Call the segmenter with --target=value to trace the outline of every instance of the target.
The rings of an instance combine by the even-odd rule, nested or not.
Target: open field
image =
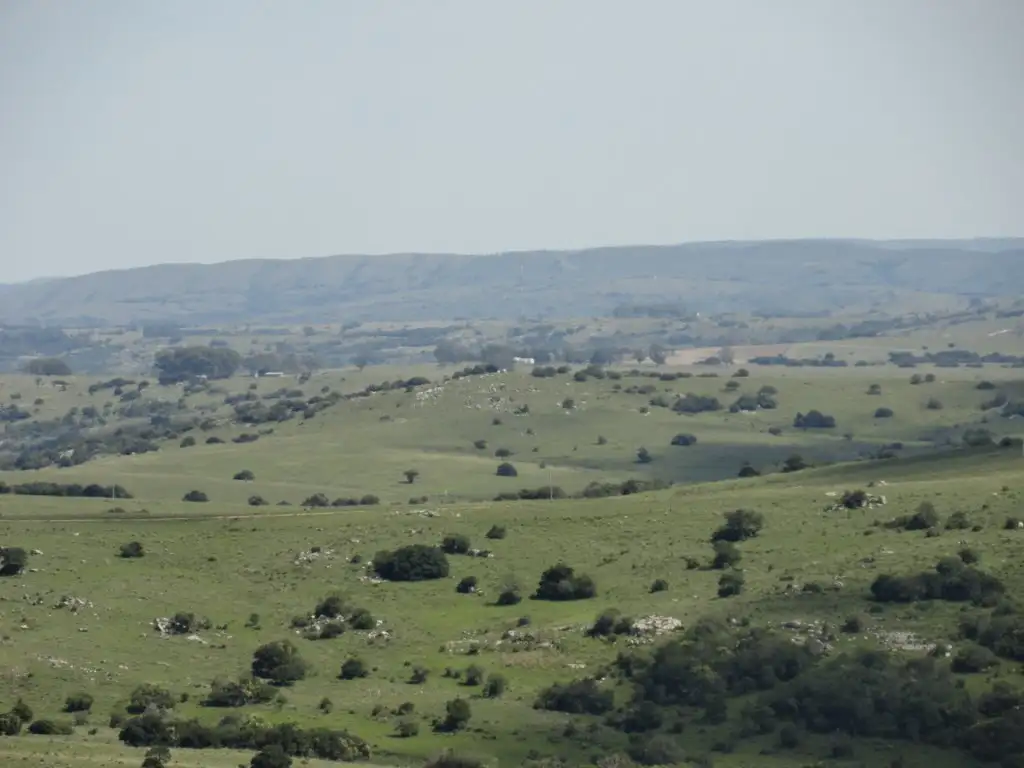
[[[371,741],[379,758],[402,761],[429,755],[457,740],[460,750],[501,756],[501,764],[518,764],[531,753],[577,756],[584,745],[560,734],[571,717],[531,709],[537,691],[552,680],[569,679],[610,660],[615,648],[580,634],[603,607],[627,607],[632,616],[670,615],[689,625],[703,615],[745,616],[759,623],[840,621],[867,606],[867,586],[880,570],[924,567],[956,546],[956,533],[930,538],[914,533],[881,532],[863,536],[876,512],[824,513],[827,494],[845,488],[841,470],[801,472],[798,483],[776,478],[739,481],[619,499],[446,506],[427,514],[415,509],[342,510],[326,515],[216,519],[214,504],[191,520],[74,520],[80,504],[62,500],[68,511],[34,498],[0,496],[3,540],[41,551],[26,574],[5,581],[3,666],[7,699],[22,695],[41,713],[57,715],[64,697],[85,690],[95,697],[92,720],[100,728],[99,743],[72,758],[55,739],[46,766],[88,765],[95,754],[115,755],[104,722],[139,682],[154,683],[191,696],[177,711],[204,716],[200,701],[214,677],[244,674],[252,651],[261,643],[294,635],[287,622],[333,591],[341,591],[380,619],[392,638],[374,641],[354,630],[334,640],[296,641],[316,672],[287,691],[285,704],[254,709],[267,718],[345,727]],[[1021,457],[996,451],[922,468],[912,481],[887,480],[888,516],[911,511],[921,500],[932,500],[944,512],[965,508],[984,530],[965,536],[1010,586],[1024,586],[1017,532],[1000,530],[1003,517],[1020,509]],[[456,531],[495,551],[492,559],[453,556],[451,578],[418,584],[371,584],[350,557],[413,542],[433,543]],[[707,537],[724,511],[739,506],[757,507],[767,518],[764,533],[746,545],[743,566],[749,589],[730,601],[715,598],[716,572],[687,571],[683,557],[705,557]],[[568,603],[529,601],[503,609],[489,604],[503,582],[514,579],[529,590],[544,568],[563,559],[596,578],[599,598]],[[508,677],[509,689],[500,700],[472,699],[473,730],[457,737],[430,735],[428,722],[442,713],[445,700],[476,693],[441,676],[446,667],[462,668],[474,662]],[[866,637],[893,631],[915,632],[931,642],[943,638],[956,612],[938,605],[931,611],[891,608],[873,616]],[[159,637],[152,619],[192,611],[227,629],[199,633],[196,639]],[[412,739],[393,739],[394,708],[411,700],[424,733]],[[530,631],[553,647],[505,648],[498,640],[528,614]],[[355,653],[374,670],[358,682],[334,680],[340,663]],[[843,591],[818,595],[787,592],[788,584],[828,583],[842,579]],[[38,746],[34,736],[3,743],[11,758],[28,758]],[[763,741],[732,755],[716,757],[715,765],[750,765]],[[147,555],[136,561],[116,557],[118,546],[132,538],[143,542]],[[453,584],[467,574],[480,578],[481,595],[457,595]],[[409,685],[410,664],[427,666],[432,674],[425,685]],[[55,607],[64,595],[88,601],[78,613]],[[508,527],[507,539],[488,542],[482,535],[495,523]],[[879,479],[896,474],[884,462],[863,472]],[[668,580],[669,591],[649,595],[647,588],[655,577]],[[296,555],[318,545],[321,556],[296,565]],[[326,695],[336,705],[332,715],[319,714],[316,704]],[[619,748],[614,734],[602,733],[597,743]],[[260,615],[258,630],[243,626],[253,613]],[[467,657],[474,640],[482,650]]]

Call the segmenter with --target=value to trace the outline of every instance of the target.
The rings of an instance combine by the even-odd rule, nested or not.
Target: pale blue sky
[[[0,282],[163,262],[413,251],[474,252],[696,240],[796,237],[944,237],[1024,234],[1024,2],[1017,0],[593,0],[269,1],[247,0],[2,0],[0,18]]]

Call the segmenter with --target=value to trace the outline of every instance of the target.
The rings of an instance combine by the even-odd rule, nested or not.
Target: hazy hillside
[[[260,321],[417,320],[440,318],[514,318],[525,315],[587,316],[606,314],[623,303],[677,301],[696,311],[761,310],[816,311],[851,303],[884,307],[896,300],[908,301],[913,293],[995,296],[1024,295],[1024,240],[870,242],[866,241],[808,240],[789,241],[698,243],[670,246],[632,246],[569,251],[537,251],[492,255],[410,254],[382,256],[339,256],[293,260],[251,260],[209,265],[162,265],[0,287],[0,322],[113,323],[160,319],[205,323]]]

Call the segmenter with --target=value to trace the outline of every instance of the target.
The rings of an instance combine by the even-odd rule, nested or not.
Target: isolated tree
[[[516,477],[518,473],[514,465],[508,462],[502,462],[497,468],[496,475],[503,477]]]
[[[739,542],[757,536],[764,524],[763,514],[752,510],[739,509],[724,514],[725,522],[712,536],[712,542],[720,541]]]
[[[408,484],[413,484],[418,476],[421,475],[419,471],[415,469],[409,469],[404,471],[404,475]]]
[[[236,473],[233,477],[234,480],[239,481],[243,481],[248,482],[252,481],[256,478],[254,474],[251,470],[245,469]]]

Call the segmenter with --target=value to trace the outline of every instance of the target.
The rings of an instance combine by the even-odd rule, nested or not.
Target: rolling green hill
[[[192,324],[235,324],[248,322],[407,321],[443,318],[497,318],[509,320],[525,316],[582,317],[607,314],[623,304],[673,302],[699,312],[735,311],[816,312],[852,304],[883,308],[898,303],[908,309],[932,295],[1017,297],[1024,293],[1024,247],[1019,240],[873,242],[833,240],[700,243],[666,246],[638,246],[480,255],[412,254],[381,256],[339,256],[281,261],[240,261],[211,265],[164,265],[3,286],[0,322],[69,325],[106,325],[159,320],[183,321]]]

